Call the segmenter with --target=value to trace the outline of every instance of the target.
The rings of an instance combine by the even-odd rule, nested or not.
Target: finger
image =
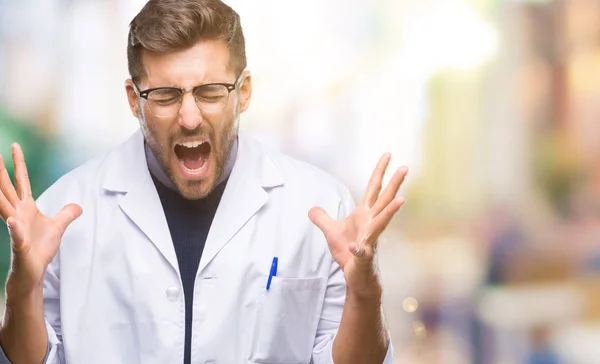
[[[24,237],[22,229],[20,225],[14,217],[7,218],[7,223],[10,236],[13,243],[13,249],[16,251],[20,251],[22,248],[24,240]]]
[[[405,202],[405,200],[402,196],[394,199],[384,208],[382,212],[373,219],[373,235],[378,236],[383,232],[395,214]]]
[[[0,192],[0,216],[2,220],[7,221],[9,217],[15,216],[16,212],[15,208],[14,208],[6,198],[2,192],[1,190]]]
[[[15,169],[15,182],[18,196],[23,200],[31,196],[31,189],[27,169],[25,162],[23,151],[18,143],[14,143],[12,146],[13,158]]]
[[[373,216],[377,216],[396,196],[400,187],[404,181],[408,171],[408,167],[399,167],[396,171],[388,184],[381,195],[373,206],[371,210]]]
[[[309,217],[312,222],[327,236],[328,236],[332,225],[334,221],[326,212],[326,211],[319,207],[313,207],[309,212]]]
[[[4,195],[13,208],[15,207],[19,199],[9,176],[4,162],[0,154],[0,190]]]
[[[362,204],[368,207],[372,207],[378,197],[381,190],[383,178],[386,170],[389,164],[391,157],[391,153],[385,153],[379,160],[376,167],[373,172],[371,176],[362,200]]]
[[[62,208],[62,210],[55,216],[54,220],[58,225],[62,233],[63,233],[71,223],[79,217],[80,217],[83,211],[79,205],[75,204],[69,204]]]

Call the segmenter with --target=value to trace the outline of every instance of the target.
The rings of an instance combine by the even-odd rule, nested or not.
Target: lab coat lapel
[[[283,181],[279,172],[268,155],[263,152],[259,144],[247,136],[240,134],[239,139],[237,159],[228,181],[211,226],[202,255],[198,271],[199,275],[203,270],[218,253],[261,208],[268,200],[269,192],[272,188],[282,185]]]
[[[145,234],[175,270],[179,272],[176,255],[162,205],[149,171],[145,154],[143,134],[139,131],[107,158],[113,159],[108,162],[113,166],[107,173],[103,186],[105,190],[115,193],[123,193],[119,200],[119,204],[122,210],[133,223]]]

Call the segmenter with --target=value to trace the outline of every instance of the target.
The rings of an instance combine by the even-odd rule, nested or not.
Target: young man
[[[400,168],[382,193],[382,180],[391,156],[382,156],[360,204],[355,207],[346,188],[322,171],[266,148],[238,131],[239,115],[249,107],[252,91],[251,77],[246,68],[245,44],[238,14],[218,0],[150,0],[131,23],[128,50],[130,78],[125,87],[132,113],[140,121],[140,131],[115,150],[70,172],[34,202],[31,195],[24,158],[19,145],[12,146],[17,185],[13,187],[0,159],[0,213],[10,229],[13,258],[6,289],[6,311],[0,334],[4,362],[21,363],[334,363],[392,363],[392,350],[381,310],[381,288],[376,267],[376,240],[404,200],[395,196],[408,170]]]

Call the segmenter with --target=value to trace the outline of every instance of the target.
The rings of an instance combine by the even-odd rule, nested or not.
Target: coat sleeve
[[[60,307],[60,248],[56,255],[52,261],[48,266],[44,275],[43,290],[44,313],[48,342],[46,357],[43,363],[52,364],[65,364],[64,353],[62,342]],[[62,207],[61,203],[52,197],[61,194],[54,191],[53,185],[35,201],[40,211],[47,216],[54,216]],[[0,347],[0,364],[10,364],[10,362]]]
[[[59,281],[57,268],[58,266],[58,254],[49,266],[45,274],[44,281],[44,311],[47,334],[48,334],[48,345],[46,355],[43,363],[50,364],[64,364],[64,354],[62,344],[60,326],[59,295]],[[0,346],[0,364],[12,364],[6,356],[2,348]]]

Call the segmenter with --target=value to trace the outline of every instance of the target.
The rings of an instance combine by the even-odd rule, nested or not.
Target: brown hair
[[[159,53],[166,53],[187,48],[202,40],[225,40],[228,44],[230,55],[230,61],[228,67],[238,76],[246,67],[245,41],[238,13],[220,0],[150,0],[135,17],[130,24],[127,51],[129,73],[135,82],[143,76],[142,55],[143,50]]]

